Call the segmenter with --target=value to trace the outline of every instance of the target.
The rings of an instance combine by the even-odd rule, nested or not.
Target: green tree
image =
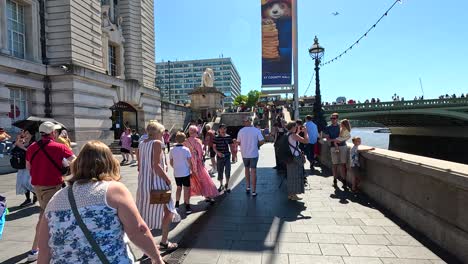
[[[245,95],[240,95],[236,96],[233,102],[233,105],[236,106],[240,105],[243,101],[244,102],[246,103],[248,99],[249,98]]]
[[[258,101],[259,97],[261,94],[261,92],[257,90],[252,90],[248,93],[247,98],[247,105],[248,107],[252,107],[255,106]]]

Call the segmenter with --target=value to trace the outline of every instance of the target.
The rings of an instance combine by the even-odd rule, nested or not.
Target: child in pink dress
[[[232,161],[232,163],[236,163],[237,161],[238,146],[237,139],[236,140],[234,137],[233,142],[231,145]]]
[[[214,202],[213,198],[219,195],[219,193],[208,172],[204,165],[203,160],[203,153],[202,144],[201,140],[197,138],[198,134],[198,130],[196,126],[189,126],[189,138],[184,142],[184,146],[188,147],[191,153],[192,171],[192,175],[190,178],[190,189],[191,187],[190,196],[198,196],[200,195],[206,197],[206,201]]]

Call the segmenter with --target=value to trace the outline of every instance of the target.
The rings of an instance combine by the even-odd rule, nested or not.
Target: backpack
[[[298,143],[294,146],[290,144],[288,139],[291,134],[292,133],[286,133],[279,138],[277,142],[277,152],[278,162],[281,163],[286,164],[292,162],[292,161],[294,157],[292,152],[291,151],[290,147],[297,149],[295,150],[301,152],[298,148]]]
[[[18,147],[14,147],[11,151],[11,155],[10,162],[11,167],[15,169],[25,169],[26,167],[26,151]]]

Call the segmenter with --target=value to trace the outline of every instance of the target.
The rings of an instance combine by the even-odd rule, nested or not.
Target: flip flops
[[[177,243],[173,243],[168,241],[167,243],[162,243],[162,241],[159,245],[159,248],[162,250],[176,250],[178,248],[178,244]]]

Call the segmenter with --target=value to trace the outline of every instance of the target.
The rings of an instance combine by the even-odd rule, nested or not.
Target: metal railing
[[[461,107],[468,107],[468,98],[448,98],[446,99],[436,99],[422,100],[400,101],[383,102],[375,103],[348,104],[332,105],[324,105],[323,108],[326,113],[339,112],[362,112],[375,111],[416,109],[427,108]],[[300,114],[311,113],[313,110],[313,106],[308,106],[306,107],[300,107]]]

